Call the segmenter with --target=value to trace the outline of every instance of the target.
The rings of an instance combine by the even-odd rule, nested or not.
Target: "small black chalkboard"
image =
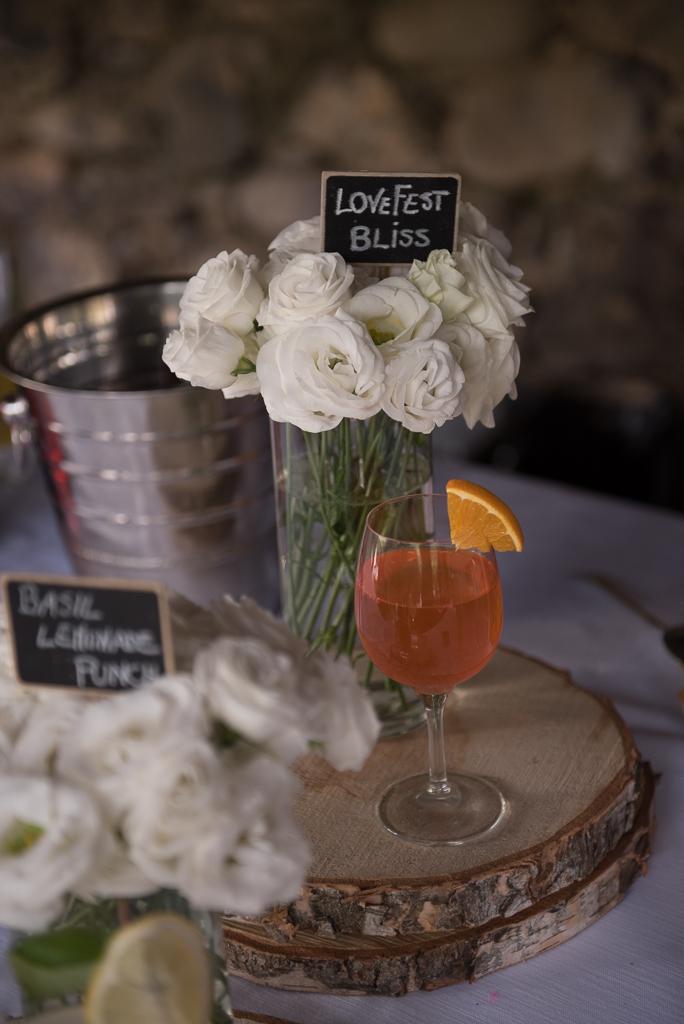
[[[423,174],[356,172],[324,172],[322,176],[321,225],[323,251],[340,253],[347,262],[386,265],[411,263],[415,259],[425,259],[432,249],[455,249],[461,178],[458,174]]]
[[[87,578],[37,576],[30,574],[7,574],[2,581],[16,674],[23,684],[73,689],[84,692],[104,694],[132,690],[174,668],[169,615],[165,591],[155,583]]]

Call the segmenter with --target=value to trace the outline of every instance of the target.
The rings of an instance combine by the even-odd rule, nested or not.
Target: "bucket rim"
[[[17,386],[26,390],[46,394],[82,396],[96,397],[109,401],[124,397],[169,394],[180,389],[181,383],[172,387],[133,390],[101,391],[79,388],[65,388],[58,385],[37,381],[14,370],[7,364],[6,354],[11,342],[18,333],[31,322],[73,303],[155,285],[185,285],[191,275],[184,276],[176,274],[119,280],[90,289],[71,293],[39,305],[27,311],[17,314],[0,326],[0,373]]]

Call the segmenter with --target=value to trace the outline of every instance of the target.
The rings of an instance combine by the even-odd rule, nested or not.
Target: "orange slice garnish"
[[[473,548],[485,552],[493,548],[497,551],[522,551],[524,543],[523,532],[516,517],[507,504],[487,489],[468,481],[456,479],[448,482],[446,487],[451,538],[453,544],[461,548]]]

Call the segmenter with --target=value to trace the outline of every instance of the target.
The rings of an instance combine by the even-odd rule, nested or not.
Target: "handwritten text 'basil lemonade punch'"
[[[29,686],[75,689],[88,693],[125,691],[137,688],[172,670],[174,664],[167,596],[163,587],[154,582],[111,580],[100,578],[51,577],[28,574],[8,574],[2,579],[15,670],[18,680]]]

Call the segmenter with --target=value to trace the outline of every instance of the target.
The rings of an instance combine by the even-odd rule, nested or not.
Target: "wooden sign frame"
[[[371,265],[380,267],[403,266],[408,265],[416,258],[426,257],[431,250],[443,248],[453,251],[457,243],[461,195],[462,176],[456,172],[389,172],[367,171],[323,171],[321,177],[321,250],[339,252],[347,262]],[[445,223],[448,234],[434,244],[427,244],[421,247],[421,252],[401,260],[397,259],[383,260],[375,258],[363,258],[363,251],[354,253],[338,245],[326,246],[326,235],[331,222],[328,209],[328,187],[330,180],[338,178],[369,178],[387,181],[402,179],[406,180],[455,181],[455,198],[453,215]],[[403,227],[399,227],[399,221],[393,221],[395,233],[404,231],[414,226],[404,219]],[[377,246],[370,249],[377,255]],[[372,216],[377,217],[379,213],[373,212]],[[363,226],[362,219],[359,226]]]
[[[134,692],[138,687],[107,688],[85,687],[48,681],[24,680],[20,673],[20,660],[10,597],[10,585],[14,583],[34,583],[39,585],[69,588],[80,590],[120,591],[151,594],[156,597],[159,622],[159,637],[162,649],[160,657],[163,675],[175,672],[175,660],[168,591],[166,587],[154,580],[134,580],[104,577],[67,576],[13,571],[0,574],[0,585],[6,616],[9,645],[14,673],[18,683],[30,689],[37,688],[43,690],[47,688],[91,698]]]

